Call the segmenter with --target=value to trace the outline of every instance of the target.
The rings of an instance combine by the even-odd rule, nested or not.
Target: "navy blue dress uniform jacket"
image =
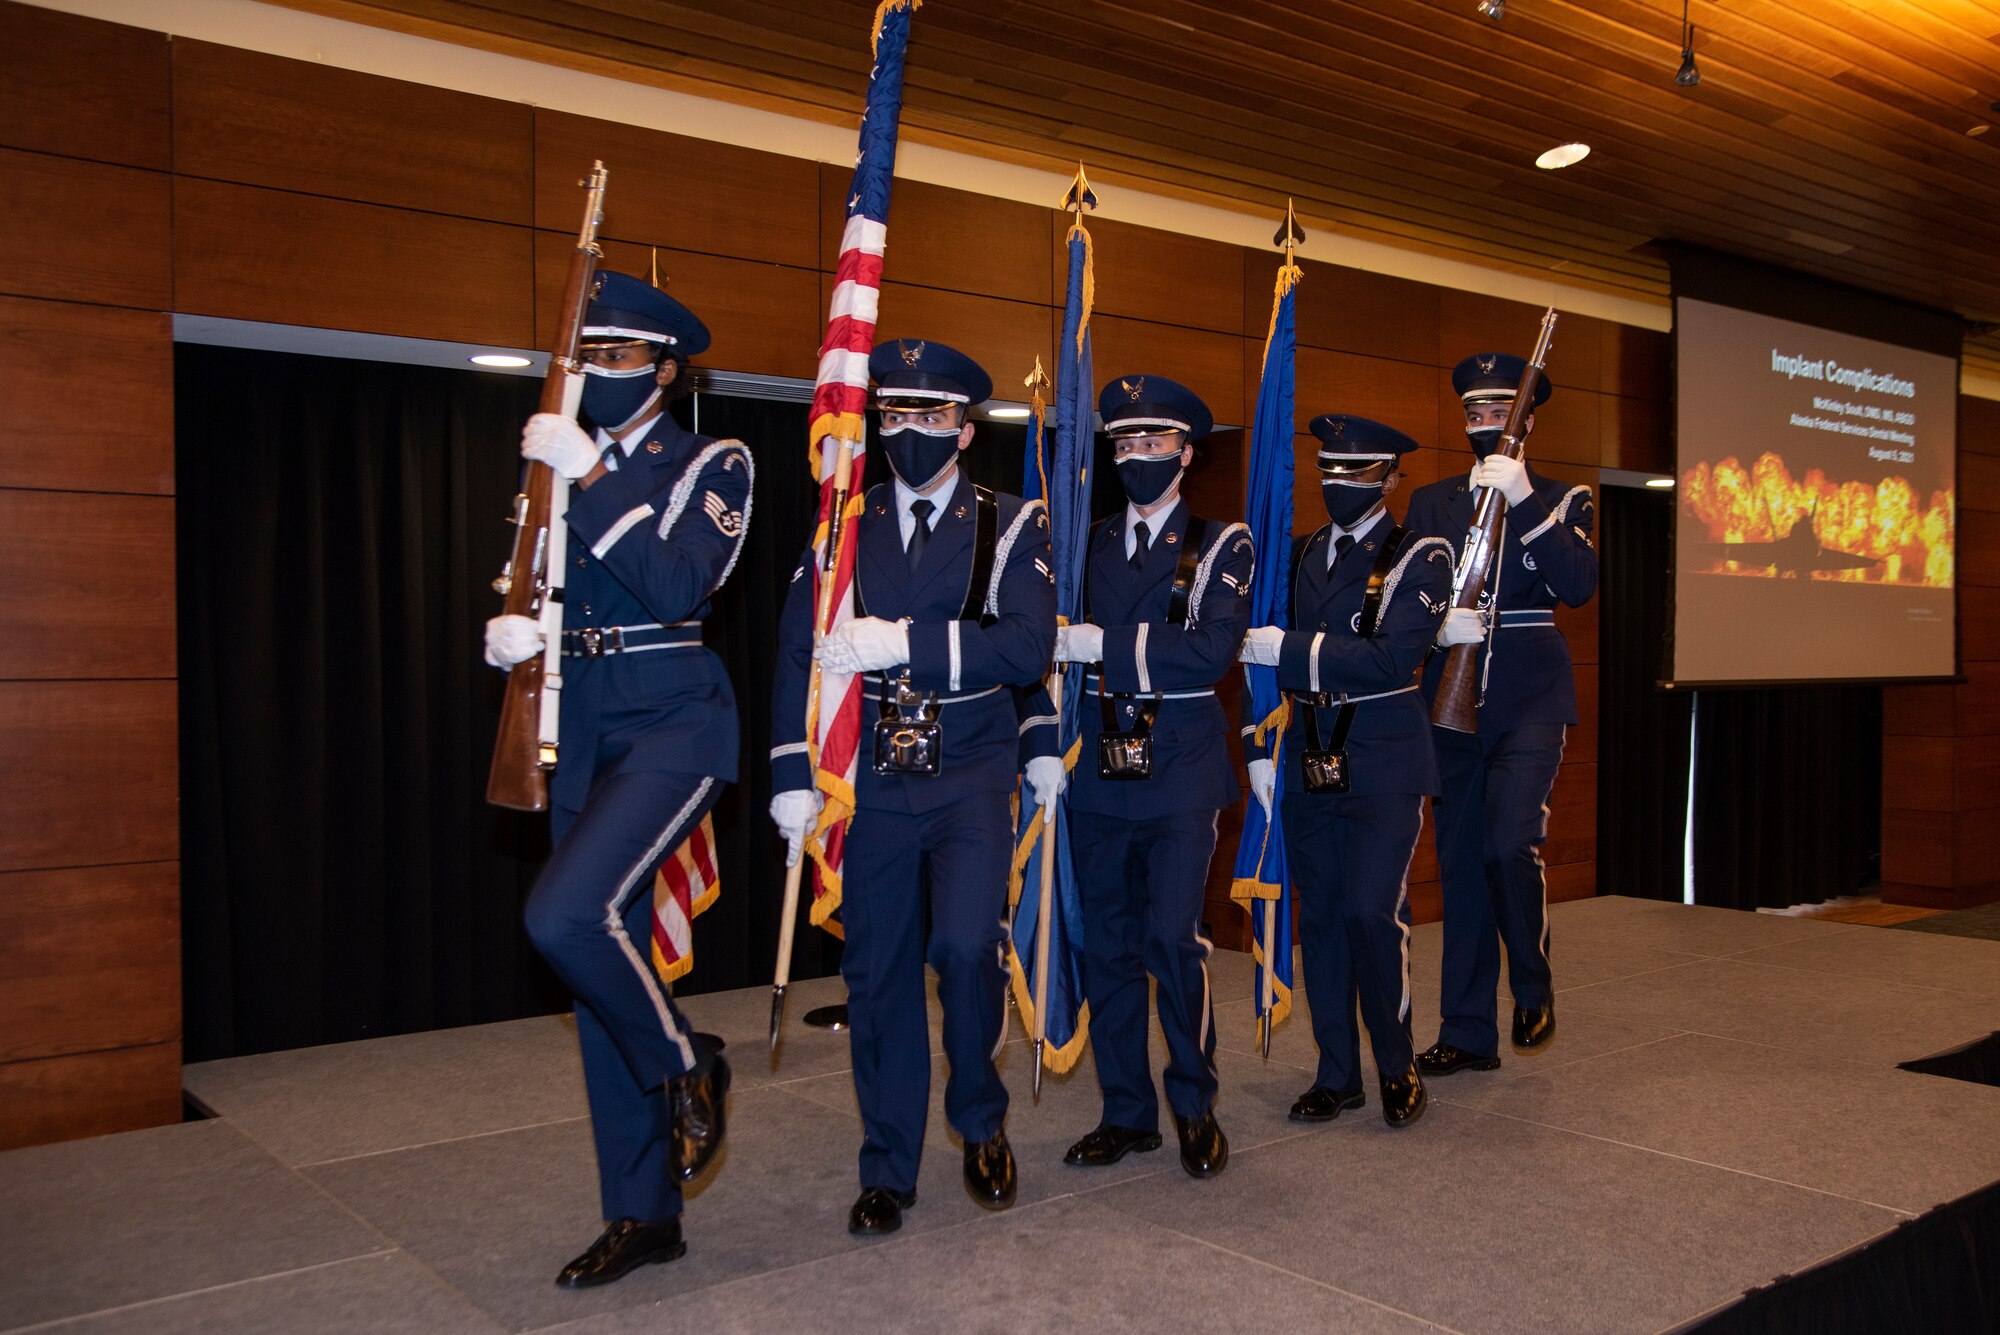
[[[978,792],[1013,793],[1019,781],[1023,724],[1015,687],[1039,684],[1050,665],[1054,642],[1055,598],[1046,512],[1040,502],[997,493],[996,543],[989,586],[976,601],[994,619],[963,618],[972,571],[976,508],[973,484],[961,473],[938,513],[917,571],[911,572],[904,552],[893,484],[882,483],[867,492],[859,522],[856,576],[867,614],[889,620],[909,618],[910,682],[920,692],[937,692],[942,733],[941,765],[937,776],[877,775],[872,768],[872,738],[883,690],[892,690],[903,669],[867,674],[856,790],[857,807],[923,813]],[[775,792],[813,787],[804,729],[815,608],[809,549],[795,572],[780,621],[780,653],[775,671],[772,763]]]
[[[1369,575],[1393,524],[1386,511],[1358,535],[1358,545],[1329,573],[1327,566],[1330,524],[1295,546],[1291,628],[1284,637],[1278,667],[1280,688],[1290,693],[1332,692],[1333,704],[1317,711],[1322,741],[1331,746],[1341,696],[1379,696],[1414,684],[1449,602],[1452,573],[1450,545],[1411,529],[1385,582],[1376,633],[1365,640],[1357,632]],[[1359,702],[1346,744],[1352,794],[1436,794],[1438,781],[1427,707],[1419,691]],[[1296,702],[1283,746],[1288,795],[1305,792],[1299,752],[1310,744],[1302,710]],[[1248,717],[1250,694],[1243,696],[1245,761],[1270,758],[1270,746],[1258,746],[1252,730],[1263,720]]]
[[[699,621],[738,558],[751,513],[753,465],[747,446],[688,433],[664,414],[635,449],[588,489],[572,486],[568,510],[563,624],[566,634],[590,628],[653,626]],[[559,761],[552,779],[553,804],[579,811],[594,780],[608,773],[675,772],[735,780],[739,745],[733,692],[720,658],[710,650],[693,643],[589,658],[565,657],[562,669]]]
[[[1534,493],[1507,512],[1487,587],[1498,613],[1478,654],[1485,691],[1480,707],[1481,732],[1504,731],[1522,723],[1578,723],[1571,659],[1567,642],[1552,620],[1558,602],[1574,607],[1589,601],[1597,588],[1598,562],[1589,537],[1595,524],[1591,489],[1540,477],[1528,470]],[[1466,476],[1429,483],[1413,495],[1406,522],[1414,532],[1447,540],[1456,562],[1473,519],[1476,498]],[[1444,667],[1442,650],[1425,669],[1424,695],[1433,699]]]
[[[1102,690],[1133,694],[1133,699],[1113,701],[1117,726],[1131,730],[1137,709],[1160,693],[1151,733],[1154,739],[1154,779],[1143,781],[1103,780],[1098,773],[1098,740],[1104,732],[1096,672],[1088,678],[1081,711],[1081,750],[1066,799],[1071,810],[1136,819],[1231,806],[1241,795],[1227,744],[1228,719],[1212,688],[1232,669],[1248,624],[1248,597],[1255,561],[1254,544],[1245,525],[1210,523],[1189,591],[1185,626],[1168,624],[1171,593],[1191,518],[1185,501],[1175,507],[1163,532],[1154,534],[1142,569],[1133,571],[1126,554],[1124,509],[1093,526],[1085,585],[1086,617],[1104,630]]]

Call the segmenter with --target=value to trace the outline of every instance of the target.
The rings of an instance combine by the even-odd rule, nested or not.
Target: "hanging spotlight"
[[[1688,6],[1691,0],[1684,0],[1683,25],[1682,61],[1674,81],[1680,87],[1694,87],[1700,84],[1701,75],[1697,65],[1693,48],[1694,42],[1694,30],[1689,20]]]
[[[1505,17],[1506,9],[1506,0],[1479,0],[1476,8],[1478,13],[1496,22],[1500,21]]]

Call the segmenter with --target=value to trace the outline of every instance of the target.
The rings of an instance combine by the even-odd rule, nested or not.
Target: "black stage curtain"
[[[1781,1278],[1746,1295],[1718,1313],[1678,1328],[1676,1335],[1927,1335],[1943,1332],[2000,1333],[2000,1185],[1996,1183],[1897,1225],[1892,1231],[1802,1273]]]
[[[488,584],[506,557],[520,423],[534,407],[539,382],[518,377],[186,345],[176,352],[182,756],[184,1033],[190,1061],[546,1013],[570,1004],[520,931],[520,906],[547,850],[547,820],[488,807],[482,797],[503,677],[479,661],[482,622],[499,606]],[[702,396],[678,409],[699,413],[699,430],[748,440],[760,467],[749,539],[710,630],[742,694],[744,777],[715,812],[724,891],[696,926],[696,957],[684,993],[768,980],[783,860],[768,826],[768,672],[777,610],[816,500],[804,461],[805,406]],[[838,943],[802,930],[793,972],[801,978],[830,971]]]
[[[1659,689],[1671,591],[1670,555],[1673,496],[1627,487],[1605,487],[1600,494],[1600,648],[1598,742],[1598,879],[1600,892],[1680,902],[1684,894],[1690,703],[1686,695]]]
[[[1783,907],[1854,894],[1879,878],[1881,757],[1881,691],[1873,686],[1795,687],[1700,691],[1695,706],[1694,886],[1697,903],[1732,908]]]

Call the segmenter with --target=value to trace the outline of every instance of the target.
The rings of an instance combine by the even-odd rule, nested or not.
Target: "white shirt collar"
[[[663,413],[656,413],[629,433],[624,440],[615,442],[610,433],[600,427],[596,434],[596,442],[601,452],[608,450],[613,443],[617,444],[624,457],[629,458],[655,427]],[[607,460],[610,467],[616,469],[616,455]]]
[[[1337,545],[1341,536],[1349,536],[1359,540],[1387,518],[1386,504],[1378,504],[1377,508],[1361,520],[1355,528],[1347,529],[1335,522],[1329,521],[1330,532],[1326,558],[1327,569],[1331,570],[1338,556]]]
[[[1159,540],[1160,536],[1169,526],[1176,511],[1181,503],[1181,495],[1176,491],[1171,500],[1162,508],[1149,517],[1141,517],[1135,506],[1128,501],[1125,514],[1124,545],[1128,560],[1136,548],[1135,525],[1142,522],[1147,525],[1149,548]]]
[[[892,478],[900,527],[906,542],[914,521],[910,507],[916,500],[923,499],[931,501],[934,507],[928,518],[928,528],[933,531],[945,506],[955,492],[958,484],[958,469],[956,464],[943,482],[927,495],[923,496],[907,486],[900,478]]]

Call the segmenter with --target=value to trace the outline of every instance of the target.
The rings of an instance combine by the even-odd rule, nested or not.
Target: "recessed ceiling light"
[[[1647,488],[1668,489],[1675,487],[1675,480],[1670,477],[1654,477],[1646,480],[1644,484]]]
[[[1536,167],[1547,170],[1560,169],[1576,163],[1588,156],[1591,151],[1587,144],[1576,142],[1557,146],[1541,154],[1535,161]]]
[[[482,366],[498,368],[520,368],[532,365],[532,359],[512,354],[482,354],[469,357],[471,363]]]
[[[1970,127],[1966,132],[1967,135],[1973,137],[1981,136],[1985,134],[1990,130],[1991,126],[1987,124],[1980,124]]]
[[[988,415],[993,418],[1006,419],[1017,419],[1026,418],[1031,415],[1031,409],[1024,407],[998,407],[989,410]]]

